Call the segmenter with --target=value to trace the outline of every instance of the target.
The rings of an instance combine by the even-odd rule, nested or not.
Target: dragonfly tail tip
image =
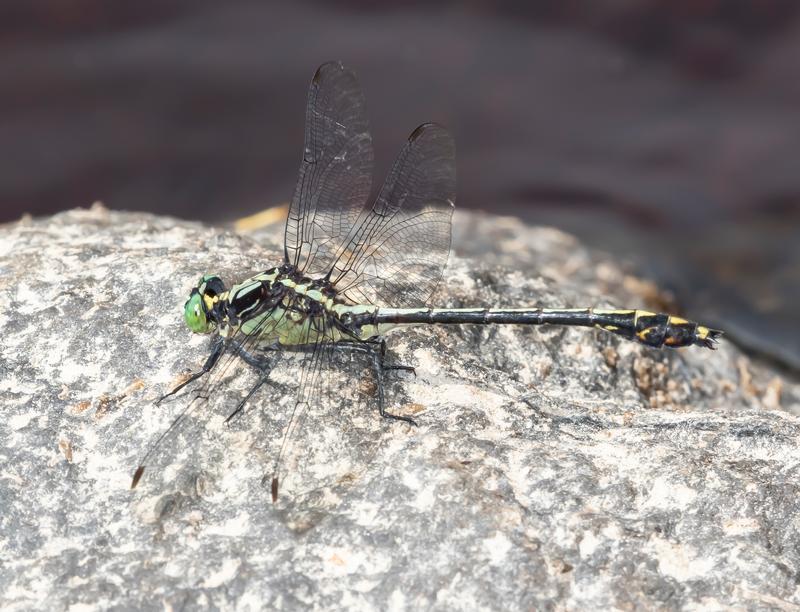
[[[708,331],[704,338],[701,341],[701,345],[712,350],[717,350],[717,345],[720,339],[724,335],[724,331],[713,329],[708,329]]]

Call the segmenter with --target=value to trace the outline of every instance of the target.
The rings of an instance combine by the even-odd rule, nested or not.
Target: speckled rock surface
[[[296,376],[290,365],[257,395],[244,416],[225,426],[221,421],[252,384],[255,376],[243,363],[232,363],[198,413],[199,423],[178,435],[133,493],[129,480],[149,442],[186,406],[188,394],[154,407],[153,400],[204,361],[209,341],[184,330],[180,309],[190,287],[203,272],[218,271],[232,282],[279,261],[279,227],[249,236],[165,218],[110,212],[97,207],[0,227],[0,331],[4,343],[0,358],[0,599],[3,609],[299,609],[487,609],[710,608],[729,607],[792,609],[800,604],[800,473],[800,392],[797,384],[752,361],[724,340],[719,351],[654,352],[593,330],[546,328],[415,328],[389,336],[391,358],[417,367],[417,378],[398,376],[387,388],[391,407],[416,416],[420,427],[382,421],[369,406],[370,384],[346,383],[360,401],[337,401],[338,379],[329,378],[326,399],[299,436],[309,478],[325,481],[346,462],[346,476],[323,499],[285,496],[274,506],[261,481],[276,450]],[[457,214],[454,256],[436,302],[441,305],[658,306],[659,293],[555,230],[525,227],[510,219]]]

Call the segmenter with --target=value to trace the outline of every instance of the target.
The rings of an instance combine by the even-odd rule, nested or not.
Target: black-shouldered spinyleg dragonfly
[[[336,350],[366,354],[375,377],[379,415],[415,424],[413,418],[386,410],[382,376],[386,370],[414,370],[408,366],[386,364],[385,334],[396,327],[414,324],[465,324],[566,325],[598,328],[654,348],[697,346],[712,348],[722,332],[676,316],[640,310],[515,308],[436,309],[427,306],[447,263],[451,240],[451,220],[456,194],[455,146],[450,134],[438,124],[424,123],[412,132],[373,203],[368,205],[374,156],[363,96],[354,73],[337,62],[322,64],[311,81],[307,102],[303,156],[285,227],[283,262],[228,289],[218,275],[204,275],[192,290],[184,309],[185,322],[193,333],[214,334],[213,349],[201,369],[160,399],[164,399],[213,370],[223,355],[244,360],[263,375],[228,418],[238,413],[259,387],[265,383],[276,356],[291,350],[303,354],[295,407],[286,426],[270,479],[272,499],[277,500],[281,459],[300,413],[313,401],[320,368]],[[135,472],[131,487],[137,486],[154,451],[181,423],[184,411],[154,443]]]

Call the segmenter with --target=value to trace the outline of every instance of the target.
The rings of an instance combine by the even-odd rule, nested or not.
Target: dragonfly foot
[[[411,366],[403,365],[382,365],[382,370],[387,371],[391,370],[400,371],[410,372],[416,379],[416,372],[415,367]]]
[[[380,411],[380,415],[385,418],[392,420],[396,420],[406,422],[414,426],[418,426],[418,424],[412,417],[390,413],[382,409]]]

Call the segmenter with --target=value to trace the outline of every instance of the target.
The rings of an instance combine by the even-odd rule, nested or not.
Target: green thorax
[[[306,278],[294,278],[273,269],[250,278],[222,293],[208,305],[218,316],[218,333],[226,338],[241,334],[248,337],[256,337],[261,345],[271,345],[276,343],[286,346],[312,344],[322,341],[334,342],[356,339],[335,324],[345,315],[361,315],[376,312],[377,306],[352,304],[334,291]],[[385,333],[395,325],[364,325],[359,328],[356,338],[364,340]]]

